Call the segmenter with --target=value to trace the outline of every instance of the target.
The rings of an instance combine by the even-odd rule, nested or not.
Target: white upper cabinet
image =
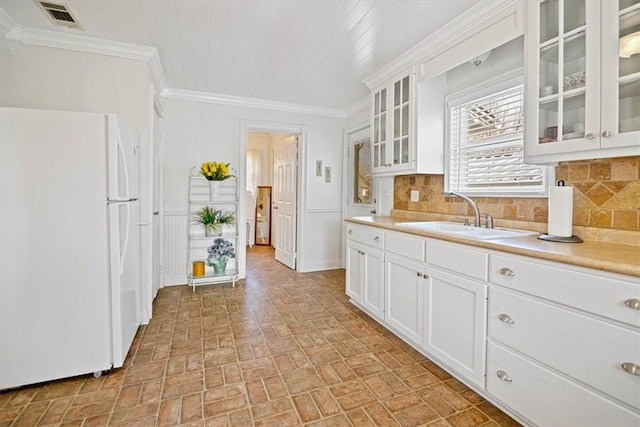
[[[623,156],[640,154],[640,55],[628,57],[620,51],[621,39],[630,34],[640,32],[640,0],[593,1],[577,0],[544,0],[527,2],[526,104],[525,154],[527,162],[538,163]]]
[[[443,164],[442,149],[444,89],[433,82],[420,85],[421,102],[419,107],[417,102],[415,72],[413,67],[389,80],[372,91],[371,129],[372,135],[372,173],[378,175],[390,175],[414,173],[442,173]]]

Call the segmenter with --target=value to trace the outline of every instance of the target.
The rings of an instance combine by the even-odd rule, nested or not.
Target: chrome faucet
[[[455,196],[460,198],[469,204],[473,208],[474,212],[474,227],[481,227],[480,218],[480,213],[477,204],[469,197],[459,193],[448,191],[450,192],[443,192],[442,195],[449,197]]]

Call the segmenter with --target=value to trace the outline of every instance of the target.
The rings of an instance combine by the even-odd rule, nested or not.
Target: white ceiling
[[[153,47],[157,48],[168,86],[172,88],[263,99],[291,103],[344,109],[366,96],[370,92],[361,81],[474,5],[478,0],[387,0],[369,1],[255,0],[251,1],[211,0],[80,0],[50,1],[67,5],[85,30],[65,29],[52,23],[34,0],[0,0],[0,7],[19,25]]]

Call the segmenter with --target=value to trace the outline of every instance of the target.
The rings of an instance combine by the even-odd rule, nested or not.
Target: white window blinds
[[[449,155],[448,190],[469,194],[496,196],[541,195],[545,194],[545,167],[525,164],[523,155],[524,89],[522,83],[496,92],[459,103],[449,102]]]

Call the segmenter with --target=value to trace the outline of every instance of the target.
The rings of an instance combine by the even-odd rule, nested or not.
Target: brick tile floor
[[[0,426],[64,425],[73,426],[127,425],[136,426],[356,426],[518,426],[516,422],[389,332],[349,303],[344,291],[344,270],[299,274],[274,261],[273,251],[265,246],[248,250],[247,279],[233,288],[228,284],[201,286],[194,292],[187,286],[163,288],[154,303],[153,320],[139,330],[124,366],[98,378],[88,375],[0,392]]]

